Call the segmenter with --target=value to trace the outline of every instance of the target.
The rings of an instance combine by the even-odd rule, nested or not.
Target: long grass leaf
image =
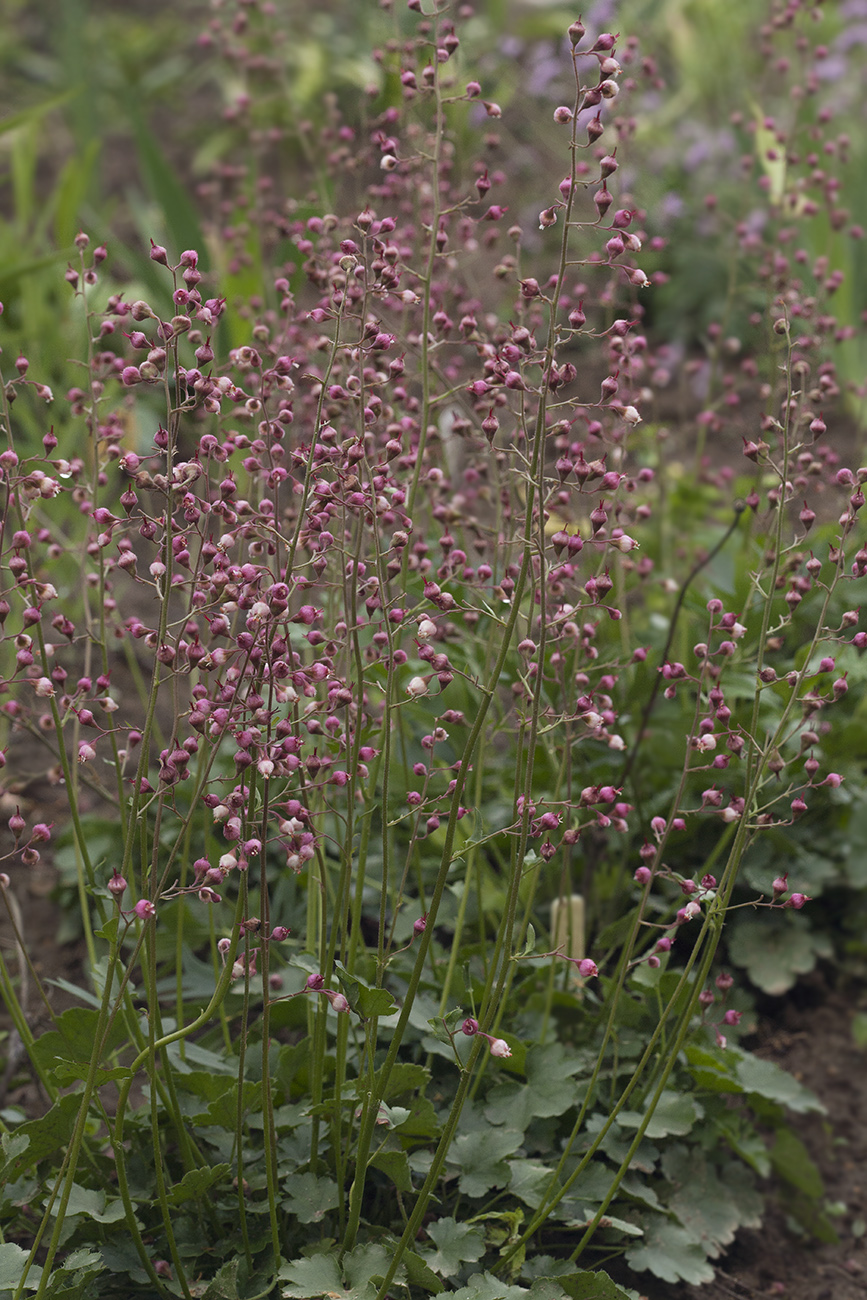
[[[210,269],[204,235],[193,202],[176,172],[162,150],[156,138],[134,107],[128,112],[137,147],[142,179],[149,196],[160,208],[163,213],[169,237],[175,245],[169,256],[177,258],[183,249],[194,248],[199,252],[199,265],[202,270]]]

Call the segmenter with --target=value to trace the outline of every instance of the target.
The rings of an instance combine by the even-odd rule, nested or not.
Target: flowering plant
[[[544,186],[531,220],[519,215],[495,154],[503,111],[462,68],[461,14],[411,3],[416,34],[376,52],[398,89],[360,132],[334,112],[319,141],[333,206],[277,196],[269,179],[225,166],[203,188],[229,289],[197,249],[149,248],[161,294],[100,293],[108,253],[82,233],[66,277],[87,321],[87,378],[66,394],[70,419],[32,446],[16,435],[16,403],[52,401],[22,353],[3,389],[3,715],[48,742],[71,803],[68,843],[88,954],[88,989],[36,1036],[1,955],[2,993],[48,1105],[42,1117],[4,1113],[3,1285],[49,1297],[61,1285],[109,1295],[121,1274],[128,1294],[321,1296],[347,1287],[380,1300],[395,1286],[483,1297],[505,1285],[540,1294],[629,1294],[585,1268],[622,1254],[631,1270],[701,1282],[738,1227],[761,1214],[749,1173],[771,1169],[748,1107],[776,1125],[818,1103],[783,1072],[758,1064],[736,1041],[748,1002],[713,965],[735,903],[789,917],[810,900],[774,870],[742,899],[735,892],[747,855],[842,786],[822,752],[820,718],[842,704],[867,639],[841,595],[867,564],[854,539],[864,473],[838,468],[821,442],[827,385],[811,388],[798,295],[768,295],[769,336],[780,378],[745,453],[750,479],[735,509],[673,545],[654,405],[663,367],[645,331],[645,215],[615,187],[632,132],[619,89],[640,66],[637,43],[572,22],[565,37],[573,100],[553,110],[565,175]],[[208,28],[250,78],[278,76],[276,14],[240,5]],[[3,896],[29,973],[15,890],[53,830],[16,815]],[[844,491],[841,517],[823,527],[811,506],[792,508],[797,493]],[[455,149],[458,114],[484,131],[480,149]],[[251,96],[231,119],[264,148]],[[578,892],[591,908],[592,958],[586,954]],[[238,291],[243,266],[265,267],[254,291]],[[699,1120],[720,1142],[702,1145]]]

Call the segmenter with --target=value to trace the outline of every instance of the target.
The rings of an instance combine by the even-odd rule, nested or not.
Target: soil
[[[856,1046],[852,1022],[860,1007],[858,988],[832,988],[818,975],[776,1004],[762,1021],[756,1040],[744,1044],[786,1069],[820,1097],[827,1115],[800,1117],[797,1130],[823,1177],[825,1189],[824,1209],[839,1239],[834,1245],[809,1238],[789,1214],[783,1189],[767,1184],[767,1213],[761,1229],[743,1231],[717,1266],[716,1281],[701,1287],[667,1285],[645,1274],[621,1279],[649,1300],[749,1300],[777,1296],[787,1300],[867,1300],[867,1049]],[[56,880],[48,844],[38,867],[29,870],[15,864],[14,854],[2,865],[9,872],[28,951],[57,1012],[76,1000],[50,982],[54,979],[81,980],[83,944],[59,944],[55,941],[62,914],[50,895]],[[31,826],[39,820],[61,824],[68,815],[64,787],[52,781],[50,771],[35,771],[16,777],[7,770],[0,794],[0,858],[15,848],[5,824],[17,804]],[[8,1016],[0,1006],[0,1107],[15,1105],[31,1115],[42,1113],[45,1103],[23,1063],[3,1074],[10,1045]],[[12,975],[18,972],[15,938],[6,909],[0,905],[0,944]],[[27,1009],[35,1033],[47,1027],[48,1017],[31,987]],[[38,754],[27,754],[38,766]]]
[[[703,1287],[646,1286],[648,1300],[740,1300],[779,1295],[787,1300],[864,1300],[867,1294],[867,1049],[856,1046],[852,1022],[858,1012],[859,990],[829,988],[819,976],[811,986],[783,1002],[774,1016],[764,1021],[756,1042],[745,1044],[794,1075],[820,1098],[826,1108],[826,1116],[801,1116],[796,1129],[821,1173],[826,1188],[823,1208],[839,1239],[835,1245],[809,1239],[788,1214],[783,1190],[769,1185],[765,1221],[760,1229],[742,1231],[725,1257],[719,1261],[716,1281]]]

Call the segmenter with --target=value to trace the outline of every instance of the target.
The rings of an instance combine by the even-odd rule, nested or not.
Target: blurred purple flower
[[[845,51],[856,45],[867,45],[867,21],[862,21],[846,28],[834,39],[834,48],[838,51]],[[824,62],[831,62],[830,59]]]

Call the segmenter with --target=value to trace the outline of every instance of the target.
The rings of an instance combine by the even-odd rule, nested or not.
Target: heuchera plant
[[[204,250],[150,248],[172,309],[121,292],[98,298],[105,251],[82,234],[67,279],[86,313],[91,347],[60,438],[49,429],[40,450],[16,440],[14,402],[52,401],[22,355],[5,377],[2,540],[3,691],[8,722],[47,739],[68,793],[90,985],[36,1038],[1,953],[2,993],[47,1103],[38,1119],[4,1110],[1,1278],[15,1296],[71,1293],[173,1295],[387,1296],[397,1287],[484,1297],[505,1285],[541,1296],[629,1294],[587,1268],[617,1254],[667,1280],[707,1281],[709,1263],[761,1209],[749,1175],[771,1169],[747,1103],[761,1097],[764,1123],[818,1105],[798,1084],[736,1046],[741,1011],[731,976],[712,970],[738,874],[751,845],[803,816],[816,789],[841,784],[821,763],[819,718],[847,695],[845,667],[867,640],[837,589],[867,566],[855,534],[863,477],[815,451],[828,384],[813,388],[797,290],[767,295],[775,373],[760,428],[745,449],[757,477],[705,546],[665,545],[657,442],[641,421],[667,377],[643,330],[645,218],[616,182],[634,124],[618,108],[624,70],[639,68],[636,42],[568,27],[574,95],[552,113],[565,174],[542,181],[531,218],[518,208],[498,155],[500,109],[461,65],[461,9],[422,14],[415,30],[377,54],[401,89],[361,132],[333,115],[316,150],[338,210],[278,194],[268,175],[224,166],[199,194],[214,219],[212,258],[237,290],[245,267],[270,268],[243,300],[204,267]],[[219,8],[202,45],[226,51],[265,101],[280,64],[276,14],[244,5]],[[616,882],[618,910],[586,956],[582,935],[551,933],[548,904]],[[54,832],[17,814],[3,892],[26,965],[26,924],[15,901],[18,878]],[[832,474],[847,496],[840,516],[808,555],[803,542],[819,513],[801,501]],[[777,870],[749,904],[791,913],[809,900]],[[277,138],[254,124],[255,95],[234,106],[260,156]],[[478,157],[455,150],[456,121],[481,128]],[[719,563],[737,546],[739,577],[722,599]],[[702,836],[712,845],[699,871],[677,869]],[[801,641],[799,665],[777,670],[793,627]]]

